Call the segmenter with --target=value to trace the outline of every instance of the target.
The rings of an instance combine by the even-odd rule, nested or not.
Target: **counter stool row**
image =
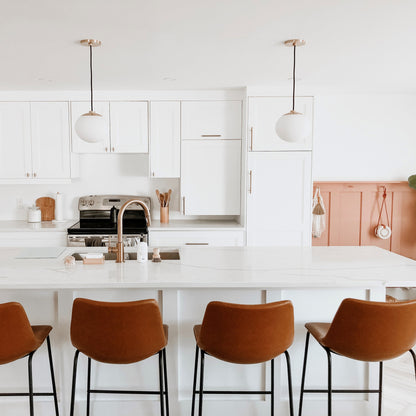
[[[302,375],[299,410],[301,416],[304,393],[328,393],[328,416],[332,415],[332,393],[379,393],[378,415],[381,416],[383,361],[395,358],[409,351],[412,356],[416,373],[416,356],[412,349],[416,343],[416,301],[389,303],[344,299],[331,323],[309,323],[305,325],[307,331]],[[74,358],[70,416],[74,414],[75,394],[78,359],[80,351],[88,358],[87,382],[87,416],[90,412],[90,393],[150,394],[159,395],[161,416],[169,416],[166,348],[168,341],[168,327],[163,324],[158,304],[154,299],[129,302],[102,302],[79,298],[74,301],[71,325],[71,340],[76,350]],[[289,395],[289,414],[293,416],[293,401],[290,358],[288,351],[294,336],[294,318],[292,302],[287,300],[262,305],[242,305],[214,301],[207,305],[202,324],[193,326],[196,345],[191,412],[194,416],[196,396],[199,396],[198,415],[202,416],[203,394],[270,394],[271,415],[274,415],[274,359],[283,353],[286,359]],[[29,393],[0,393],[0,396],[29,396],[30,416],[34,415],[33,396],[53,396],[56,416],[59,415],[53,364],[49,335],[52,326],[31,326],[22,305],[15,302],[0,304],[0,365],[28,356]],[[101,390],[91,388],[91,360],[114,364],[126,364],[138,362],[158,354],[159,391],[125,390]],[[204,390],[205,358],[207,354],[223,361],[238,364],[251,364],[271,362],[271,377],[269,389],[260,391],[238,391]],[[379,362],[379,388],[362,390],[337,390],[332,388],[332,372],[331,357],[333,353],[357,360],[369,362]],[[305,380],[310,334],[322,346],[327,355],[328,373],[328,389],[305,389]],[[46,339],[47,345],[52,388],[52,392],[38,393],[33,391],[32,372],[33,355]],[[197,388],[199,366],[199,388]]]

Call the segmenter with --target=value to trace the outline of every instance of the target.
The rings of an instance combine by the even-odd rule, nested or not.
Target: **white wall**
[[[80,179],[74,179],[71,184],[63,185],[0,185],[0,220],[21,219],[26,219],[26,207],[32,205],[38,197],[47,196],[53,197],[56,192],[60,192],[64,194],[65,219],[79,219],[77,204],[80,196],[94,194],[126,194],[152,196],[152,218],[159,218],[159,212],[155,190],[168,191],[169,187],[173,190],[172,195],[171,211],[179,211],[179,179],[149,179],[148,174],[148,155],[134,154],[102,154],[96,155],[91,154],[87,155],[80,155]],[[23,201],[24,208],[18,208],[18,199]]]
[[[406,180],[409,175],[416,174],[416,95],[391,95],[373,94],[371,95],[336,95],[316,96],[315,105],[315,124],[313,158],[313,174],[314,180],[362,181],[367,180],[383,180],[387,181]]]

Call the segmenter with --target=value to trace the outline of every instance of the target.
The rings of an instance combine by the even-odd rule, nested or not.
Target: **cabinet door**
[[[9,179],[20,179],[32,176],[31,159],[30,124],[30,108],[29,103],[0,103],[0,178]]]
[[[72,136],[72,151],[75,153],[110,153],[110,141],[109,118],[109,102],[94,102],[94,111],[102,115],[107,124],[107,131],[108,133],[102,142],[96,143],[88,143],[79,138],[75,130],[75,123],[81,115],[87,113],[90,109],[90,101],[86,101],[82,102],[71,102],[71,114]]]
[[[70,178],[70,149],[69,126],[69,118],[68,103],[64,102],[33,102],[30,104],[31,112],[32,152],[32,163],[33,177],[41,179],[61,179]]]
[[[180,178],[180,102],[167,102],[151,102],[150,107],[150,167],[151,177],[158,178]]]
[[[242,105],[241,101],[182,101],[182,139],[241,139],[241,121]]]
[[[303,113],[306,117],[308,125],[308,134],[304,140],[294,143],[290,143],[283,140],[278,137],[275,130],[276,123],[281,116],[291,110],[291,97],[249,97],[249,120],[248,145],[250,151],[267,151],[308,150],[312,150],[313,124],[313,97],[302,97],[296,98],[296,111]]]
[[[147,102],[110,102],[111,152],[122,153],[148,153],[148,106]]]
[[[283,152],[281,153],[249,153],[248,166],[247,231],[247,244],[253,246],[311,246],[311,190],[312,186],[311,171],[311,152]]]
[[[181,178],[182,207],[185,215],[239,215],[240,211],[240,163],[241,141],[231,140],[227,141],[217,140],[202,141],[200,140],[182,141]]]

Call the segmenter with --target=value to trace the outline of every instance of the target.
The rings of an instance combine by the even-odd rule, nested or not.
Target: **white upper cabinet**
[[[0,179],[19,179],[30,178],[32,174],[31,159],[30,117],[30,107],[29,103],[16,102],[14,103],[0,103]]]
[[[302,113],[306,116],[308,125],[308,133],[304,140],[294,143],[290,143],[283,140],[278,137],[275,131],[275,126],[278,119],[284,114],[289,112],[292,107],[292,97],[249,97],[248,103],[249,109],[248,136],[248,143],[249,151],[276,151],[299,150],[312,150],[313,126],[313,97],[297,97],[295,110]]]
[[[111,152],[122,153],[148,153],[148,102],[110,102],[110,112]]]
[[[241,125],[242,105],[242,101],[182,101],[182,139],[241,139]]]
[[[233,140],[187,140],[182,142],[181,177],[182,211],[186,215],[240,215],[240,179],[241,141]]]
[[[180,178],[180,101],[155,101],[150,103],[150,170],[152,178]]]
[[[312,187],[311,170],[311,152],[305,152],[274,152],[250,153],[248,159],[247,220],[247,244],[251,246],[311,246],[311,191]]]
[[[46,102],[33,102],[30,104],[31,114],[32,148],[32,172],[34,178],[43,179],[62,179],[69,178],[71,173],[70,168],[70,145],[69,128],[68,103],[64,102],[58,102],[54,103]]]
[[[94,102],[94,111],[100,114],[104,119],[107,124],[106,132],[107,133],[102,142],[96,143],[87,143],[78,136],[75,130],[75,123],[81,115],[90,112],[90,101],[85,101],[83,102],[71,102],[72,147],[72,151],[75,153],[110,153],[110,140],[109,117],[109,102]]]

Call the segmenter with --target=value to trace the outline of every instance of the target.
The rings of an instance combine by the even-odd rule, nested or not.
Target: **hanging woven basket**
[[[319,238],[325,230],[326,226],[326,212],[322,196],[321,195],[319,186],[318,188],[317,186],[313,200],[312,213],[312,234],[313,238]]]

